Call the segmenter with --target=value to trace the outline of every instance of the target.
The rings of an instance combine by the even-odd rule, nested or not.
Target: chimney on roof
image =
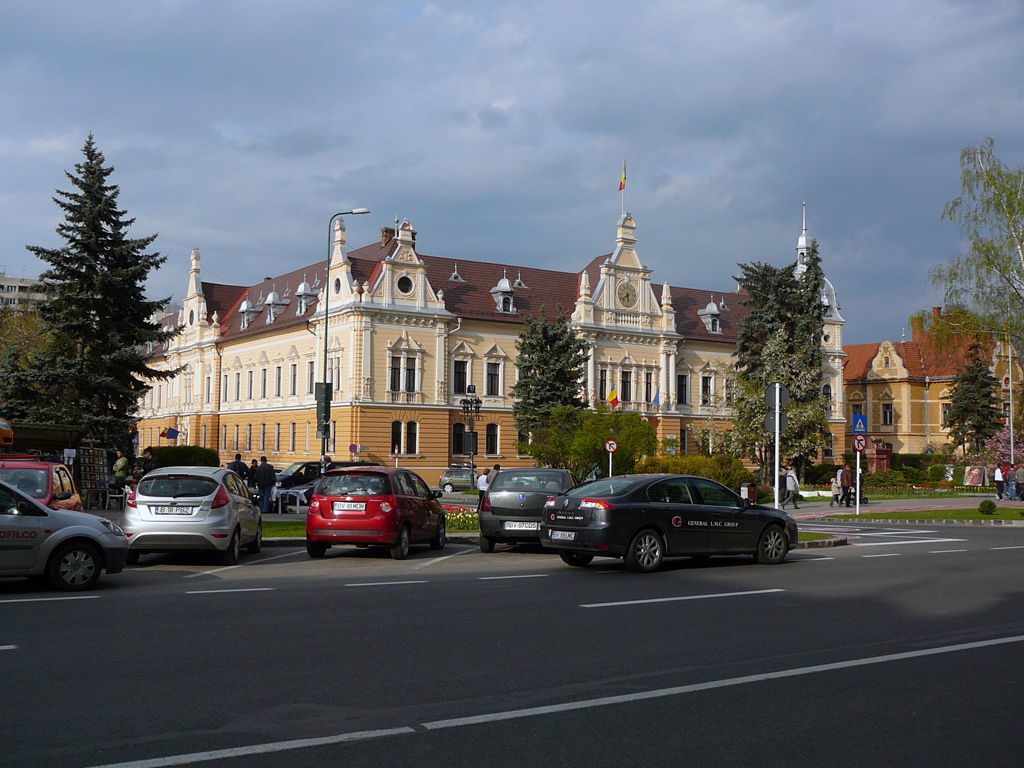
[[[932,308],[933,319],[938,320],[941,318],[942,312],[942,306],[936,306]]]
[[[387,245],[390,240],[394,239],[397,230],[393,227],[385,227],[381,227],[381,245],[383,246]]]
[[[916,343],[920,343],[924,341],[924,320],[920,317],[916,316],[911,318],[911,323],[912,341]]]

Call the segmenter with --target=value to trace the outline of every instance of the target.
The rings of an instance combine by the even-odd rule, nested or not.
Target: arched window
[[[418,451],[418,425],[416,421],[411,421],[406,424],[406,431],[405,454],[416,454]]]
[[[822,388],[822,394],[825,400],[831,405],[832,399],[832,390],[831,385],[825,384]]]
[[[499,452],[499,431],[498,424],[494,423],[490,423],[486,425],[486,455],[497,455]]]
[[[391,438],[389,448],[392,453],[402,453],[401,447],[402,431],[402,421],[393,421],[391,424]]]

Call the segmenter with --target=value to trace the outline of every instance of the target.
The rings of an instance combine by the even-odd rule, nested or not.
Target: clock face
[[[621,305],[625,307],[632,307],[636,304],[637,298],[637,289],[633,284],[627,281],[624,281],[619,284],[617,292],[617,297]]]

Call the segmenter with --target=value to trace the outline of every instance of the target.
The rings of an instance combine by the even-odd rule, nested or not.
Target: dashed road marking
[[[81,595],[77,596],[52,597],[38,598],[24,598],[0,600],[0,603],[16,603],[39,602],[64,601],[73,600],[98,599],[100,595]]]
[[[884,553],[886,554],[866,555],[862,555],[861,557],[866,559],[869,558],[874,558],[893,557],[900,556],[900,553]]]
[[[581,604],[580,607],[591,608],[614,607],[668,602],[697,600],[744,596],[784,592],[784,589],[767,589],[761,590],[746,591],[727,593],[720,593],[647,599],[601,603]]]
[[[242,593],[247,592],[263,592],[274,591],[274,588],[266,587],[259,588],[247,588],[225,589],[201,590],[189,591],[185,593],[187,594],[195,595],[202,594]]]
[[[967,552],[967,549],[951,549],[947,550],[933,550],[929,551],[929,554],[954,553],[958,553]]]
[[[538,578],[547,577],[548,574],[527,574],[523,575],[494,576],[484,577],[479,577],[479,580],[500,580],[517,579]]]
[[[426,580],[408,580],[406,581],[390,581],[374,582],[346,583],[346,587],[388,586],[430,583]]]

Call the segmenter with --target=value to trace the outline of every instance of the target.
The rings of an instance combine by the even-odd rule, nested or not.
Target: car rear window
[[[572,498],[600,498],[619,495],[630,492],[642,481],[637,479],[611,477],[599,479],[576,488],[568,492],[568,496]]]
[[[316,493],[327,496],[367,496],[384,495],[390,493],[390,486],[385,475],[378,473],[348,473],[336,475],[329,475],[324,477],[317,486]]]
[[[41,498],[47,495],[47,469],[15,468],[0,468],[0,479],[25,494],[37,498]]]
[[[531,470],[525,471],[500,472],[495,478],[488,491],[563,491],[567,485],[565,473],[549,470]]]
[[[207,477],[188,475],[162,475],[145,477],[139,482],[138,491],[139,496],[166,498],[191,497],[204,497],[216,493],[218,486],[217,480]]]

